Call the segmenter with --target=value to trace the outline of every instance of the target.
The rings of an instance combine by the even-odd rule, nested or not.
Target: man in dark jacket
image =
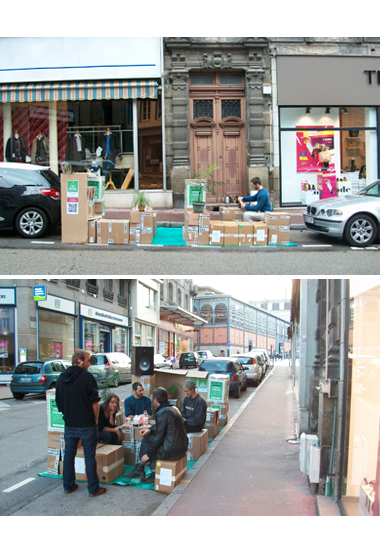
[[[56,388],[56,402],[58,410],[63,413],[65,428],[64,438],[65,442],[65,449],[63,465],[63,485],[65,494],[70,494],[78,488],[75,482],[75,458],[79,441],[82,441],[85,457],[86,472],[88,481],[89,496],[97,496],[104,493],[107,489],[99,487],[99,479],[97,473],[97,465],[95,456],[98,439],[98,418],[100,397],[95,379],[92,374],[87,372],[90,365],[90,353],[83,350],[76,350],[72,357],[72,366],[65,370],[58,378]]]
[[[155,415],[156,424],[155,429],[147,428],[140,431],[143,437],[140,453],[140,460],[130,474],[125,474],[124,477],[142,479],[142,483],[154,483],[155,479],[156,458],[163,460],[174,461],[179,460],[185,456],[188,446],[188,439],[180,411],[175,407],[170,405],[166,389],[159,387],[154,390],[153,395],[153,402],[156,408]],[[148,465],[149,462],[151,473],[146,479],[145,474],[144,465]]]
[[[183,402],[181,413],[185,423],[185,428],[187,433],[193,433],[200,432],[203,430],[207,414],[207,404],[203,397],[196,392],[195,383],[191,380],[187,380],[185,383],[183,388],[186,395]]]

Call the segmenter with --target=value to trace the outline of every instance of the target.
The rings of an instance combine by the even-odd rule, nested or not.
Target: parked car
[[[256,348],[253,349],[249,351],[251,352],[248,353],[254,353],[252,354],[260,353],[263,357],[264,359],[265,373],[270,363],[270,359],[268,353],[266,349]]]
[[[230,393],[233,393],[235,398],[240,398],[240,392],[247,390],[248,383],[246,371],[248,367],[242,365],[238,359],[233,357],[212,357],[214,358],[204,360],[198,370],[208,372],[209,374],[228,374],[230,377]]]
[[[204,360],[210,358],[211,358],[215,355],[209,350],[197,350],[197,352],[203,361]]]
[[[173,369],[173,363],[170,361],[164,358],[164,356],[160,354],[154,354],[154,368],[160,368]]]
[[[316,201],[309,204],[303,215],[305,225],[309,230],[337,238],[345,238],[348,243],[352,246],[359,247],[364,247],[372,244],[379,235],[380,211],[380,179],[364,188],[356,194],[337,197]]]
[[[25,395],[31,393],[44,394],[47,390],[55,388],[58,377],[65,369],[71,366],[71,362],[63,359],[56,359],[52,360],[35,360],[22,362],[17,365],[11,378],[10,389],[15,399],[23,399]]]
[[[119,352],[109,352],[105,353],[97,353],[92,356],[96,358],[98,364],[89,366],[88,371],[92,373],[97,381],[98,386],[101,386],[110,384],[116,387],[121,383],[130,383],[132,379],[131,368],[131,359],[126,354]]]
[[[23,164],[8,162],[0,162],[0,229],[16,229],[21,236],[27,238],[35,238],[42,237],[50,226],[59,224],[61,220],[61,198],[59,177],[48,167],[44,167],[37,165]]]
[[[179,361],[179,365],[180,369],[185,368],[199,368],[202,362],[201,358],[197,352],[185,352],[181,354]]]
[[[264,377],[265,373],[265,367],[264,360],[263,356],[258,352],[255,357],[253,354],[249,355],[240,354],[231,356],[237,358],[242,366],[247,368],[246,369],[247,382],[252,384],[257,387]]]

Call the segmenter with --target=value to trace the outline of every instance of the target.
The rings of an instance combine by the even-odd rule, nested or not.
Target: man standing
[[[244,221],[263,221],[265,216],[265,212],[271,212],[272,210],[270,204],[268,192],[265,190],[261,184],[261,181],[259,177],[254,177],[251,181],[252,186],[253,190],[258,192],[254,196],[238,197],[239,203],[243,211]],[[253,200],[256,204],[252,205],[252,206],[246,203],[252,202]]]
[[[159,387],[154,390],[153,395],[153,403],[155,407],[155,418],[156,424],[155,428],[144,428],[141,432],[143,438],[140,450],[140,460],[129,474],[123,474],[127,478],[137,478],[141,479],[143,483],[155,483],[155,476],[156,462],[157,458],[163,460],[174,461],[179,460],[185,456],[188,446],[188,439],[183,420],[180,411],[175,407],[170,405],[167,392],[165,388]],[[150,464],[151,473],[146,479],[144,466]]]
[[[132,386],[133,392],[135,393],[124,400],[124,412],[126,417],[130,417],[132,418],[136,415],[142,415],[146,410],[149,417],[153,416],[152,415],[152,402],[149,397],[144,395],[144,388],[141,382],[135,382]]]
[[[58,378],[56,388],[56,403],[59,411],[63,413],[65,424],[64,438],[65,442],[65,450],[63,466],[63,485],[65,494],[70,494],[79,487],[75,482],[75,469],[74,464],[79,440],[82,441],[85,457],[86,472],[88,481],[88,490],[91,497],[100,495],[106,492],[106,488],[100,488],[95,455],[98,438],[98,418],[100,397],[95,379],[92,374],[87,372],[90,365],[90,353],[80,349],[75,351],[72,357],[72,366],[65,370]]]
[[[186,433],[192,433],[201,432],[205,425],[207,410],[207,404],[203,397],[196,392],[195,383],[191,380],[187,380],[184,385],[184,391],[186,395],[184,399],[181,413],[184,420]]]

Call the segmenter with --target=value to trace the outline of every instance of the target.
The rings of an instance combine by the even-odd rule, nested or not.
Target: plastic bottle
[[[144,410],[143,417],[143,425],[146,426],[150,423],[149,422],[148,415],[146,410]]]

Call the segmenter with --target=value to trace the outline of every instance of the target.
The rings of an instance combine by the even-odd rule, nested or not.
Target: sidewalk
[[[246,401],[181,482],[152,515],[189,516],[311,516],[322,515],[318,500],[310,491],[307,479],[299,470],[299,442],[295,441],[294,402],[293,383],[288,364],[277,363],[268,377]],[[332,513],[325,507],[326,515],[336,515],[334,505]]]
[[[184,209],[154,209],[157,215],[157,225],[162,226],[176,227],[184,225]],[[299,208],[291,208],[287,209],[275,208],[273,212],[286,212],[291,214],[291,229],[300,229],[305,228],[303,220],[303,212],[305,211],[305,207],[301,207]],[[108,219],[130,219],[130,209],[119,208],[107,208],[105,217]],[[210,211],[211,220],[219,220],[219,211]]]

